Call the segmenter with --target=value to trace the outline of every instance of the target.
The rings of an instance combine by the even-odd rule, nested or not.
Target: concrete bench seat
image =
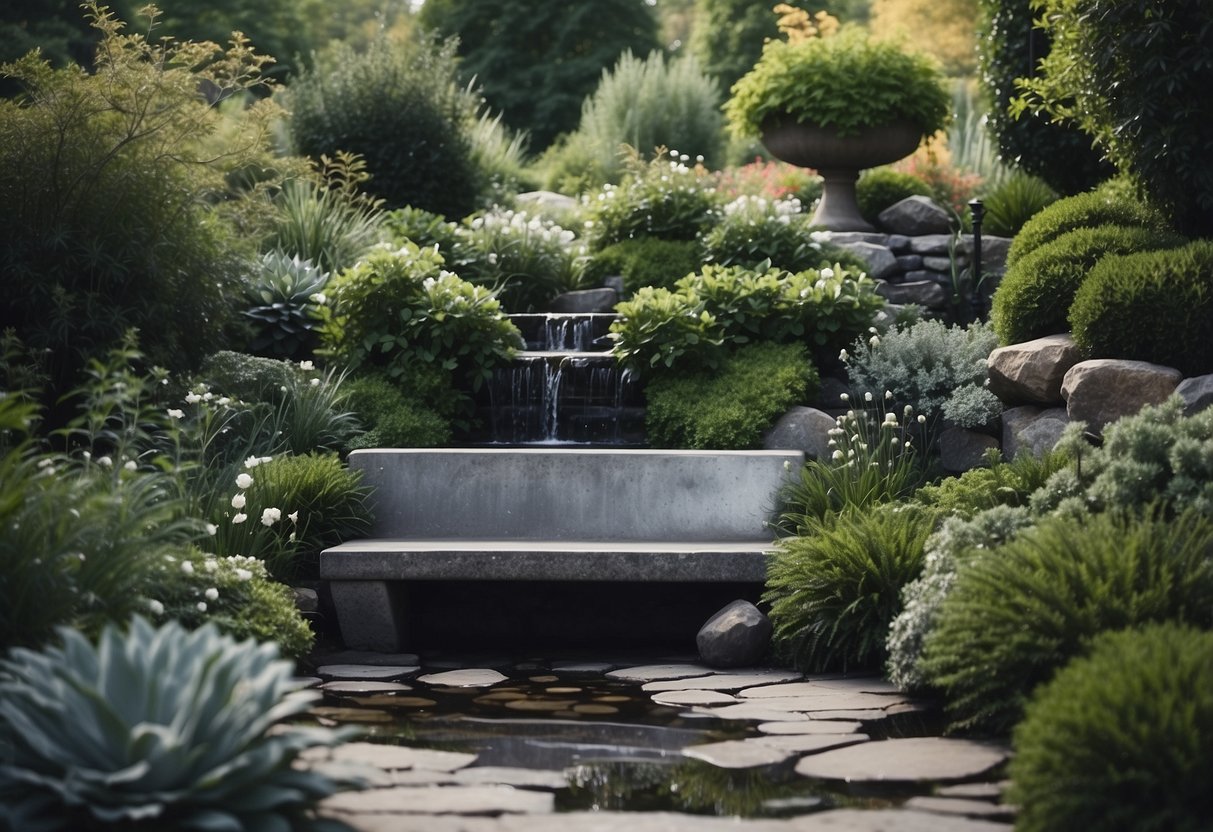
[[[349,463],[374,490],[371,501],[375,519],[370,539],[344,542],[321,553],[321,577],[329,582],[344,642],[353,649],[402,650],[407,642],[406,584],[416,589],[437,581],[701,584],[762,584],[773,535],[767,523],[788,469],[797,469],[804,459],[800,452],[768,451],[715,452],[564,448],[421,449],[355,450]]]

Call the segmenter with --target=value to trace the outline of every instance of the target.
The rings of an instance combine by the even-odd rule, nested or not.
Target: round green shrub
[[[1097,190],[1058,200],[1042,210],[1025,223],[1013,240],[1008,252],[1007,267],[1012,267],[1020,260],[1045,244],[1070,231],[1106,225],[1141,227],[1160,233],[1167,231],[1165,221],[1161,214],[1137,200],[1122,193],[1101,188]]]
[[[914,506],[886,505],[870,510],[845,512],[828,526],[824,525],[805,536],[783,539],[770,560],[764,601],[769,603],[776,649],[802,670],[815,671],[880,667],[886,656],[886,640],[891,622],[901,610],[901,589],[922,572],[925,542],[932,528],[932,515]]]
[[[1078,518],[1054,516],[1025,531],[1008,544],[967,561],[958,572],[955,585],[940,607],[936,626],[926,638],[922,667],[929,682],[945,692],[955,727],[1007,732],[1019,719],[1030,693],[1072,658],[1087,653],[1091,639],[1102,632],[1159,621],[1179,621],[1207,627],[1213,622],[1213,520],[1192,510],[1173,519],[1157,511],[1142,517],[1109,513]]]
[[[228,350],[212,353],[203,361],[202,366],[195,378],[199,381],[229,397],[248,402],[263,402],[278,403],[286,396],[286,392],[298,380],[300,372],[298,365],[291,361],[257,356]]]
[[[1063,233],[1024,256],[1008,269],[992,299],[991,322],[1002,344],[1020,343],[1044,336],[1069,331],[1068,313],[1076,295],[1092,268],[1105,256],[1152,250],[1180,244],[1179,238],[1140,226],[1101,225],[1094,227],[1084,227]]]
[[[655,377],[646,387],[646,439],[651,446],[662,448],[744,449],[761,447],[763,432],[792,405],[805,401],[815,392],[818,382],[817,374],[803,345],[756,343],[739,348],[716,372]]]
[[[1213,791],[1209,787],[1209,774],[1213,769],[1213,633],[1171,624],[1105,634],[1093,642],[1089,656],[1073,660],[1035,694],[1014,734],[1015,755],[1009,767],[1013,785],[1011,800],[1020,807],[1015,828],[1028,832],[1151,830],[1194,832],[1207,829],[1213,813]]]
[[[880,213],[903,199],[916,195],[932,197],[931,187],[919,177],[887,168],[877,168],[863,172],[856,184],[856,197],[861,215],[870,223],[875,223]]]
[[[352,378],[345,383],[348,406],[355,412],[368,430],[351,443],[351,448],[434,447],[446,444],[451,439],[451,426],[448,420],[426,403],[427,397],[406,395],[404,387],[381,374],[369,373]]]
[[[1133,359],[1174,367],[1190,377],[1213,371],[1213,241],[1204,240],[1176,249],[1135,253],[1105,258],[1093,268],[1077,292],[1069,314],[1075,341],[1088,357]]]
[[[639,237],[612,244],[593,255],[586,269],[587,279],[599,281],[609,276],[618,275],[623,277],[625,293],[630,294],[645,286],[672,288],[677,280],[699,269],[703,262],[699,244],[692,240],[668,240],[651,237]]]
[[[647,162],[636,151],[630,151],[624,163],[626,172],[619,186],[606,184],[595,194],[583,198],[587,203],[586,211],[591,249],[598,250],[625,239],[651,237],[673,240],[693,240],[713,222],[714,212],[720,201],[715,188],[715,182],[700,165],[690,166],[686,156],[675,151],[659,155]]]

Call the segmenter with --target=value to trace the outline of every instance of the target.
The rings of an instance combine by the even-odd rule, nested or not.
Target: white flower
[[[869,403],[873,401],[873,396],[871,392],[867,391],[864,395],[864,400]]]
[[[204,567],[208,573],[214,573],[218,568],[218,562],[213,558],[208,558],[204,563]]]
[[[849,401],[849,394],[844,392],[839,397],[841,401],[845,402]]]
[[[164,606],[160,601],[153,599],[149,599],[147,602],[148,610],[155,616],[161,616],[164,612]]]
[[[832,455],[832,460],[841,460],[845,457],[841,450],[835,450]]]
[[[182,419],[185,415],[183,411],[179,409],[168,409],[167,414],[170,418],[175,419]]]
[[[220,406],[227,406],[231,401],[230,397],[222,397],[217,400],[217,404]]]
[[[241,492],[233,496],[231,500],[231,507],[238,510],[244,508],[246,505],[246,496]]]
[[[315,369],[313,361],[309,360],[304,360],[299,362],[299,366],[300,370],[305,371],[312,371]]]
[[[98,464],[103,467],[111,467],[113,463],[111,457],[107,456],[103,456],[97,459]]]
[[[894,398],[893,394],[890,390],[886,390],[885,393],[885,398],[886,400],[890,400]]]
[[[199,601],[196,605],[197,610],[200,612],[207,612],[207,603],[204,601]]]
[[[299,513],[297,509],[296,511],[292,512],[288,515],[288,519],[294,524],[298,522]]]
[[[327,302],[327,296],[321,292],[312,294],[309,298],[309,300],[319,305],[325,305]],[[434,247],[437,248],[437,243]]]
[[[237,487],[243,490],[249,488],[254,482],[253,478],[246,473],[242,473],[237,476],[236,481]]]
[[[216,535],[218,530],[218,526],[212,523],[206,523],[205,526],[205,530],[208,536],[212,536]]]
[[[241,581],[249,581],[252,577],[252,572],[242,568],[237,568],[235,571],[236,578]]]
[[[202,400],[202,396],[196,393],[190,393],[185,396],[185,402],[189,404],[196,404]]]
[[[843,362],[847,362],[849,357],[848,351],[845,348],[840,351],[839,356],[839,360]]]
[[[921,424],[925,424],[926,420],[926,419],[925,415],[920,414],[917,418],[918,423]]]
[[[128,471],[133,471],[137,470],[137,463],[133,460],[128,460],[123,466],[124,469]]]
[[[248,519],[246,514],[242,513],[238,513],[233,516],[231,521],[233,525],[242,524]]]
[[[216,601],[219,595],[217,588],[212,587],[207,589],[204,594],[205,598],[210,601]]]
[[[243,466],[247,469],[251,469],[257,467],[261,463],[261,459],[256,456],[249,456],[245,461]]]
[[[791,462],[785,459],[783,466],[785,471],[791,471],[792,467]]]
[[[313,387],[319,386],[321,382],[319,378],[314,378],[310,380],[310,385]]]
[[[187,560],[181,563],[181,570],[184,574],[188,575],[192,575],[195,570],[192,562]]]
[[[271,507],[263,510],[260,521],[264,526],[269,527],[281,519],[281,509]]]
[[[869,347],[873,349],[877,348],[880,344],[880,340],[878,336],[874,335],[869,339]]]
[[[834,277],[835,273],[832,268],[828,267],[821,269],[819,273],[822,278],[829,279]]]

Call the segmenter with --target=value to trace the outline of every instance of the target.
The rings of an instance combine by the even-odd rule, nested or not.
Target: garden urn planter
[[[856,199],[855,184],[861,170],[891,163],[912,153],[918,146],[923,131],[906,121],[860,128],[856,135],[840,136],[835,128],[800,123],[789,117],[773,118],[763,121],[760,139],[765,148],[776,158],[793,165],[815,169],[824,180],[822,196],[812,219],[812,224],[833,231],[876,231],[860,214]]]

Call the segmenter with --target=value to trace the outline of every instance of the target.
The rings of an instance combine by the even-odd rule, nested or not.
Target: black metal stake
[[[971,268],[971,292],[970,303],[976,320],[983,320],[985,309],[984,299],[981,294],[982,272],[982,245],[981,230],[984,213],[984,206],[980,199],[973,199],[968,204],[972,215],[973,235],[973,254]]]

